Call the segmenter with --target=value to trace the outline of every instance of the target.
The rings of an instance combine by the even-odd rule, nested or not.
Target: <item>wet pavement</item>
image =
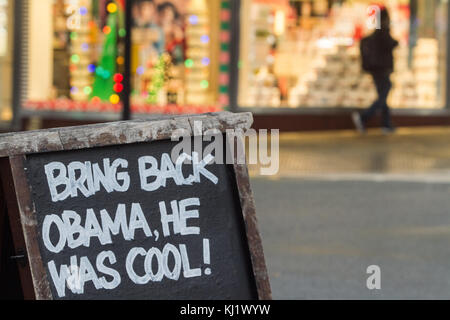
[[[258,174],[257,168],[251,168],[252,183],[274,298],[279,299],[450,299],[450,129],[446,128],[402,129],[394,136],[384,136],[374,130],[366,136],[359,136],[352,132],[308,133],[282,135],[280,143],[280,172],[274,176],[265,177]],[[378,265],[381,269],[381,290],[368,290],[366,286],[366,270],[369,265]]]
[[[403,128],[393,135],[384,135],[377,130],[372,130],[366,135],[360,135],[352,131],[339,131],[323,133],[297,133],[281,134],[280,143],[280,171],[276,177],[288,176],[333,176],[387,173],[397,175],[415,175],[439,173],[450,170],[450,128]],[[258,175],[258,168],[251,167],[252,175]]]

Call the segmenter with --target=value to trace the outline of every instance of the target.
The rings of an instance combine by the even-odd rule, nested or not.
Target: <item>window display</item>
[[[203,0],[170,0],[29,0],[30,39],[29,44],[29,67],[26,109],[34,111],[39,110],[103,113],[120,113],[123,100],[130,98],[132,111],[136,113],[192,113],[218,111],[218,83],[214,69],[219,69],[218,60],[211,53],[221,46],[218,37],[219,19],[220,0],[209,1]],[[127,35],[125,23],[125,5],[132,5],[132,31],[130,36],[132,43],[131,80],[132,90],[131,97],[124,96],[125,55],[125,39]]]
[[[185,110],[197,106],[213,106],[217,100],[216,93],[212,69],[218,69],[218,61],[212,54],[214,45],[218,45],[217,39],[212,39],[216,35],[211,32],[214,14],[213,8],[218,5],[218,1],[194,0],[185,1],[141,0],[136,2],[133,8],[134,24],[133,30],[132,69],[132,103],[137,113],[143,110],[157,110],[170,104],[175,108],[182,106]]]
[[[368,28],[368,8],[372,1],[334,1],[242,0],[239,105],[245,107],[367,107],[375,100],[376,92],[371,77],[361,71],[359,44],[361,38],[373,31]],[[447,11],[447,2],[438,0],[428,1],[417,1],[396,0],[384,2],[392,17],[392,34],[401,44],[395,52],[395,69],[392,75],[393,87],[389,100],[392,107],[403,108],[442,108],[445,104],[445,72],[446,68],[445,53],[447,28],[441,27],[447,23],[447,17],[438,13]]]
[[[81,112],[87,111],[94,112],[119,112],[121,108],[120,90],[117,79],[123,78],[125,23],[124,19],[125,1],[121,0],[110,1],[104,0],[30,0],[29,5],[29,17],[30,23],[28,91],[28,100],[25,107],[32,110],[70,111]]]

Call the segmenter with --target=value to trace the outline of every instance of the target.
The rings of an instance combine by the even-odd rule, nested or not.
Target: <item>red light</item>
[[[114,75],[114,81],[118,83],[122,82],[124,77],[123,76],[123,75],[118,73]]]
[[[114,88],[113,88],[116,93],[118,93],[122,92],[124,88],[122,84],[118,83],[117,82],[114,86]]]

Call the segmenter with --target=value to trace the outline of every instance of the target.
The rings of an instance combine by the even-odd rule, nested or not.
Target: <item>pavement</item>
[[[261,176],[258,166],[250,166],[251,179],[274,299],[450,299],[450,128],[423,128],[419,129],[400,129],[395,135],[385,136],[375,130],[364,136],[351,132],[306,133],[282,134],[280,138],[280,170],[275,176]],[[367,266],[378,265],[381,271],[381,290],[369,290],[366,285],[367,277]]]

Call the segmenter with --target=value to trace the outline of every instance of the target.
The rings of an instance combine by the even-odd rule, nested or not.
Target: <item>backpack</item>
[[[370,72],[379,69],[380,65],[380,58],[378,55],[377,44],[373,35],[364,38],[361,40],[360,47],[362,62],[362,69],[367,72]]]

